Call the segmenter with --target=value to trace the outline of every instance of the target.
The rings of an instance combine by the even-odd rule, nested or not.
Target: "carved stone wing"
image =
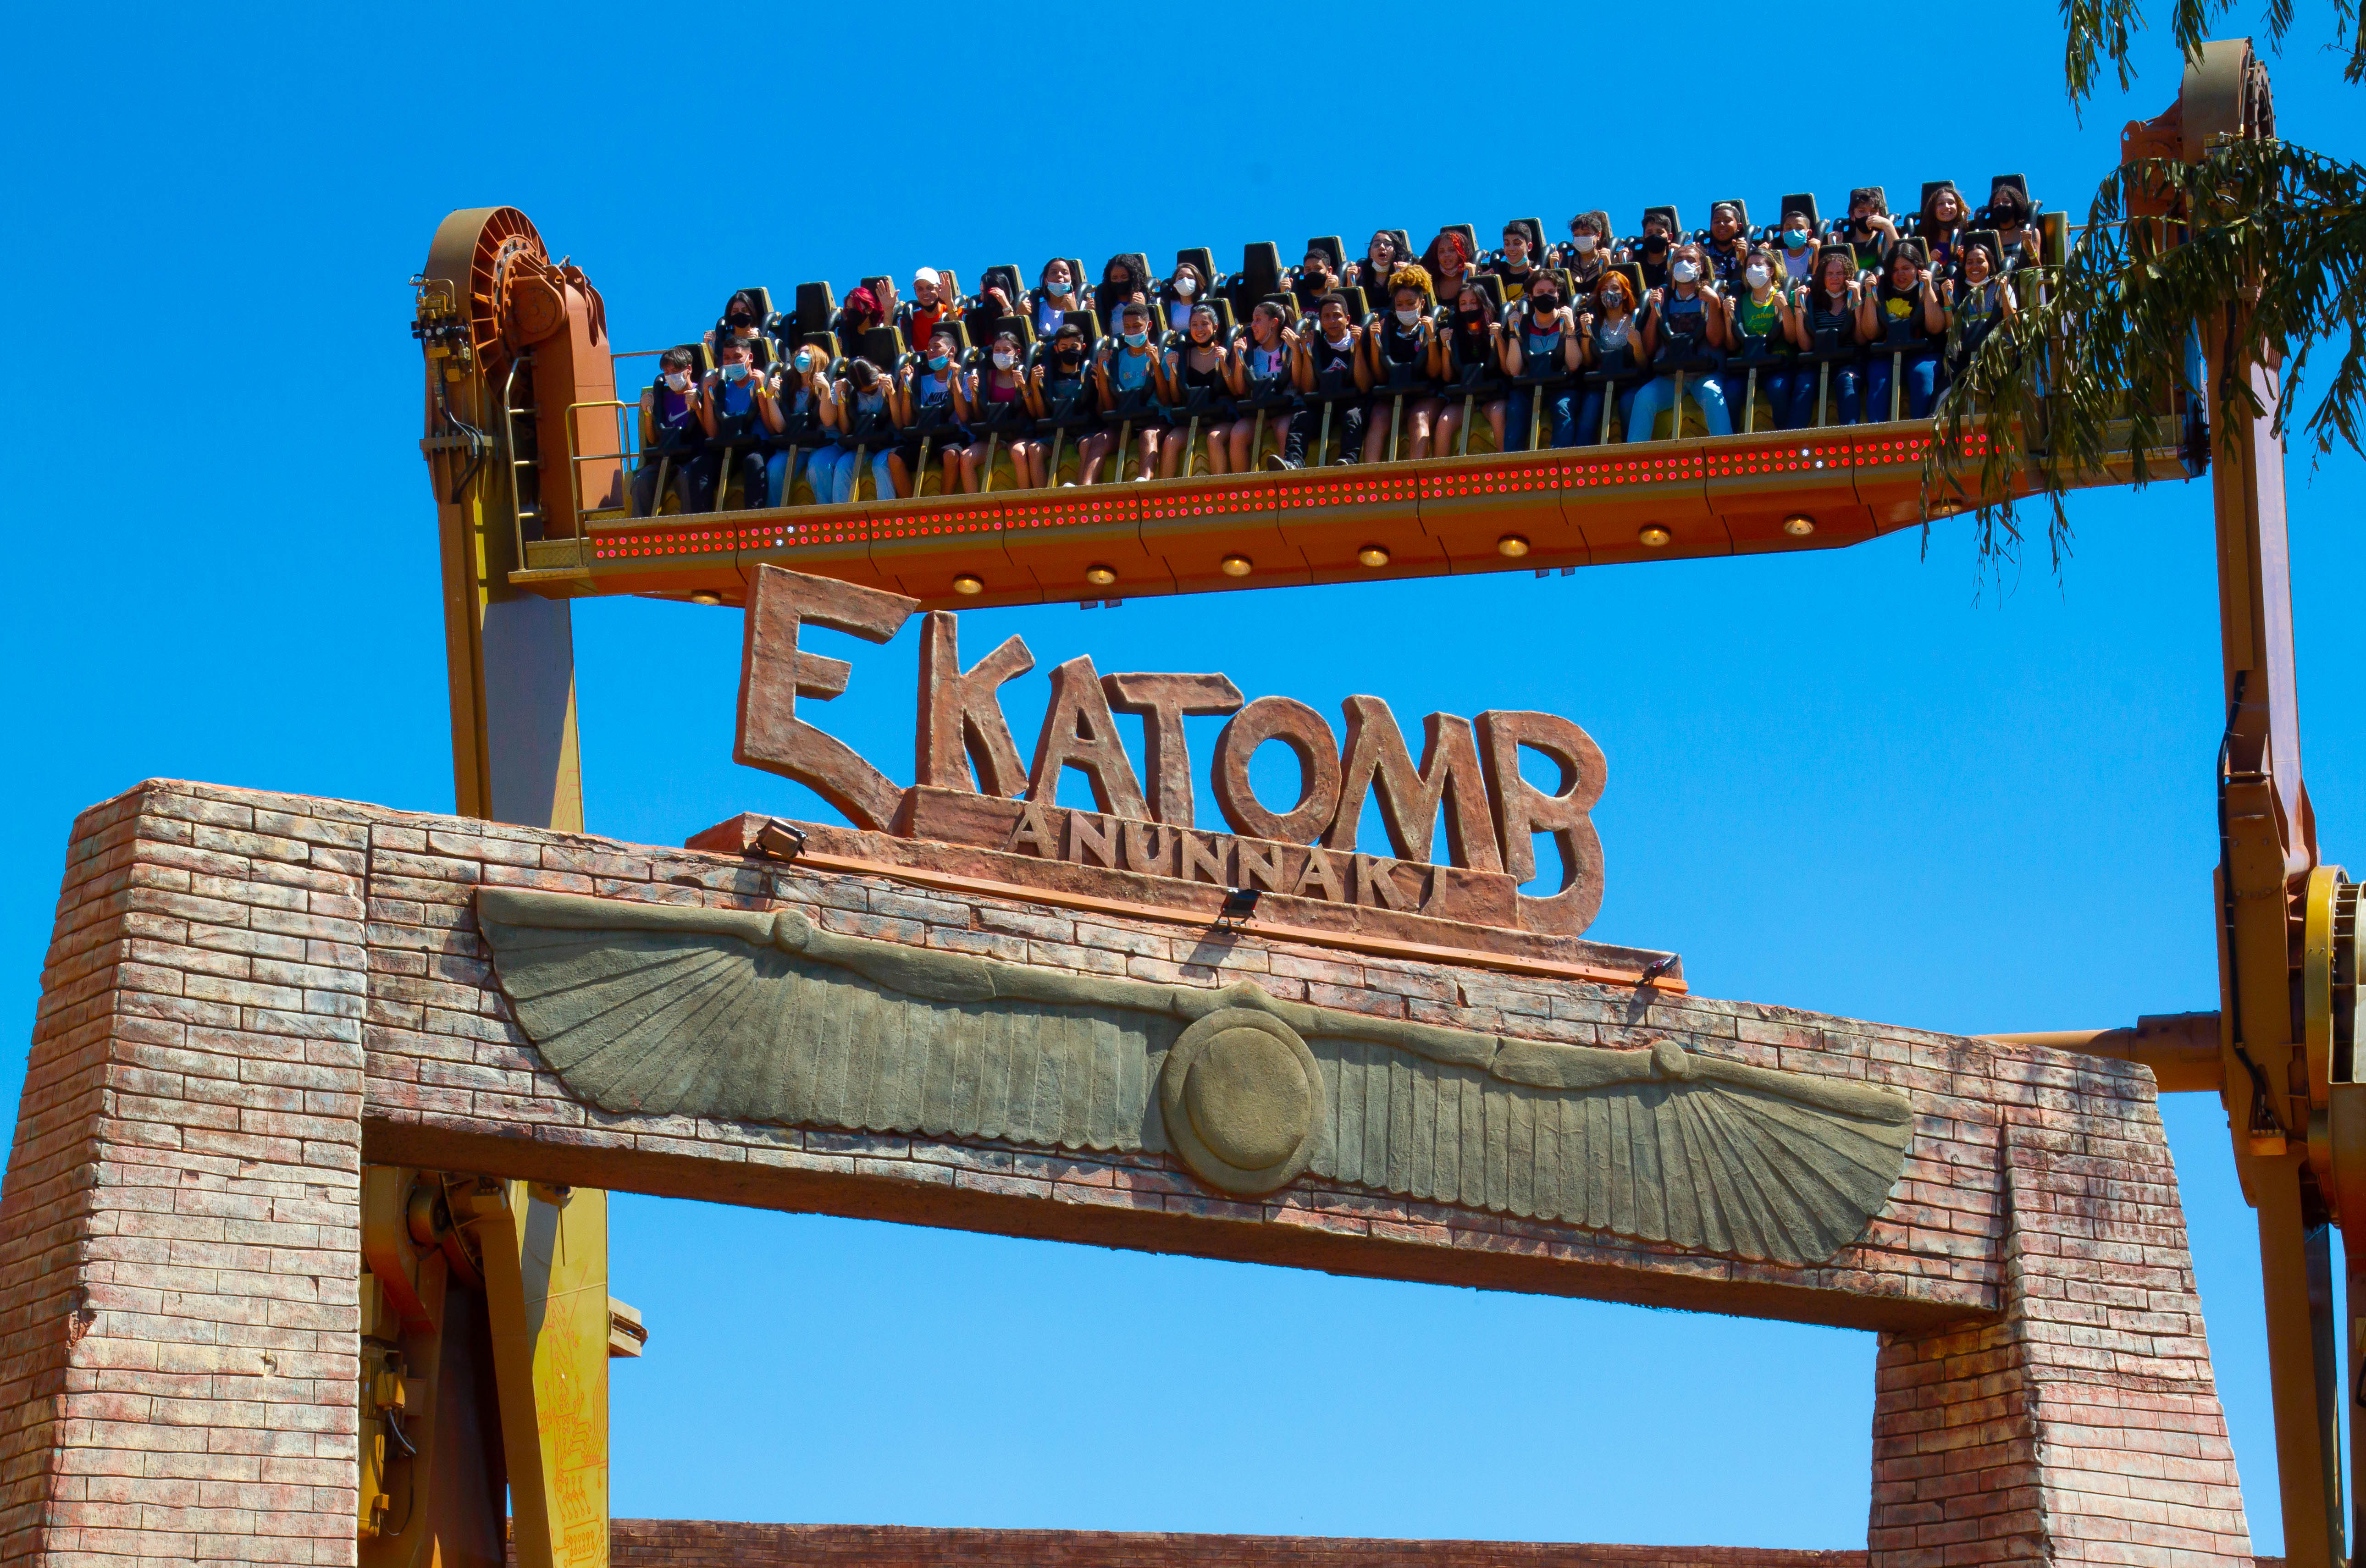
[[[479,916],[521,1027],[572,1092],[603,1109],[837,1127],[868,1132],[982,1137],[1071,1149],[1164,1150],[1149,1100],[1158,1060],[1182,1021],[1141,1010],[1092,1006],[1088,996],[1021,1007],[997,994],[978,960],[821,933],[801,916],[687,909],[490,888],[479,894]]]
[[[1169,1152],[1210,1185],[1244,1195],[1272,1191],[1308,1171],[1337,1182],[1726,1255],[1795,1264],[1824,1260],[1856,1238],[1888,1200],[1912,1134],[1910,1103],[1888,1089],[1707,1058],[1664,1040],[1647,1050],[1617,1050],[1504,1038],[1283,1002],[1245,983],[1219,990],[1055,973],[818,931],[802,916],[659,907],[490,887],[479,894],[479,919],[521,1027],[572,1091],[603,1109],[1004,1141],[1052,1148]]]

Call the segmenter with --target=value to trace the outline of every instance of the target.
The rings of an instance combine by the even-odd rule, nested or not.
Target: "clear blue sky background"
[[[734,286],[1076,254],[1279,239],[1570,211],[1779,193],[2026,170],[2041,199],[2081,210],[2124,121],[2172,101],[2176,62],[2157,36],[2135,95],[2074,117],[2062,103],[2056,7],[2008,0],[1981,9],[1806,24],[1762,6],[1697,6],[1680,17],[1552,7],[1513,12],[1193,10],[1189,47],[1156,10],[1122,23],[1141,63],[1121,70],[1115,12],[883,7],[793,10],[37,7],[18,16],[5,62],[15,235],[1,262],[20,369],[0,699],[0,1114],[13,1111],[68,822],[84,806],[156,774],[447,809],[451,797],[436,581],[407,282],[446,209],[513,203],[603,288],[619,348],[693,334]],[[1607,750],[1606,939],[1680,949],[1703,991],[1953,1031],[2071,1027],[2215,1004],[2209,901],[2219,688],[2207,493],[2169,486],[2077,499],[2077,557],[1980,591],[1960,526],[1835,553],[1212,597],[969,615],[971,648],[1021,631],[1040,671],[1010,690],[1013,725],[1031,739],[1048,664],[1083,651],[1107,669],[1226,669],[1249,694],[1382,694],[1408,724],[1434,708],[1545,707],[1577,718]],[[1865,1336],[626,1199],[616,1213],[617,1292],[648,1310],[653,1350],[615,1379],[615,1507],[623,1515],[1839,1547],[1864,1542],[1873,1341]],[[797,809],[787,785],[728,761],[736,615],[623,600],[578,614],[589,820],[595,831],[663,844],[743,808]],[[2358,461],[2292,465],[2296,604],[2309,776],[2329,857],[2366,861],[2366,751],[2357,721]],[[2236,1190],[2215,1101],[2169,1107],[2213,1342],[2260,1548],[2280,1544],[2251,1219]],[[2366,117],[2317,48],[2315,6],[2275,75],[2286,134],[2348,158],[2366,151]],[[911,652],[868,649],[832,724],[885,762],[908,756]],[[1694,69],[1681,118],[1642,113],[1662,69]]]

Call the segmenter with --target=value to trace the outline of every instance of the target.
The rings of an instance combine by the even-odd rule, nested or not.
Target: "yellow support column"
[[[480,1183],[472,1200],[483,1259],[512,1512],[512,1536],[518,1568],[605,1568],[609,1561],[607,1450],[610,1319],[605,1191],[503,1180]]]

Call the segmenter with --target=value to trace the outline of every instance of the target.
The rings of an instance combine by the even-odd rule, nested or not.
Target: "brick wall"
[[[329,803],[240,796],[141,792],[91,810],[74,826],[0,1213],[0,1560],[86,1563],[150,1560],[348,1564],[355,1555],[357,1181],[362,1089],[364,825],[360,812]]]
[[[1459,1540],[1411,1540],[1175,1533],[1076,1531],[740,1523],[620,1518],[611,1523],[612,1562],[618,1568],[1867,1568],[1864,1551],[1796,1551],[1740,1548],[1549,1544]]]
[[[1312,948],[702,853],[195,784],[151,783],[85,815],[76,828],[5,1210],[6,1415],[0,1426],[8,1562],[178,1557],[343,1562],[351,1559],[355,1166],[367,1158],[722,1201],[1424,1280],[1798,1318],[1882,1330],[1871,1533],[1874,1567],[2048,1560],[2239,1562],[2249,1554],[2150,1077],[2142,1068],[1786,1010]],[[1729,1060],[1897,1086],[1915,1100],[1916,1137],[1891,1202],[1857,1244],[1809,1269],[1749,1263],[1308,1179],[1256,1202],[1219,1199],[1163,1156],[1058,1156],[983,1142],[867,1136],[687,1118],[607,1114],[574,1100],[512,1024],[475,931],[472,896],[490,883],[664,903],[801,910],[828,930],[1065,970],[1211,987],[1250,977],[1279,998],[1534,1038],[1623,1046],[1661,1035]]]

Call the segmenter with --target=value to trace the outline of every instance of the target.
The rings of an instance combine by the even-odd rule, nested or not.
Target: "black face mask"
[[[1073,369],[1080,365],[1084,356],[1081,351],[1071,349],[1054,350],[1053,356],[1055,366],[1063,369]]]
[[[1642,248],[1648,254],[1655,256],[1663,254],[1669,247],[1669,240],[1664,236],[1653,235],[1647,238]]]
[[[1483,313],[1479,311],[1462,311],[1456,314],[1457,324],[1466,332],[1476,330],[1484,321]]]
[[[727,325],[733,329],[742,329],[750,327],[754,324],[753,318],[746,312],[735,311],[727,314],[726,320]]]
[[[1532,296],[1531,301],[1532,310],[1539,317],[1549,315],[1558,308],[1558,297],[1549,294]]]

